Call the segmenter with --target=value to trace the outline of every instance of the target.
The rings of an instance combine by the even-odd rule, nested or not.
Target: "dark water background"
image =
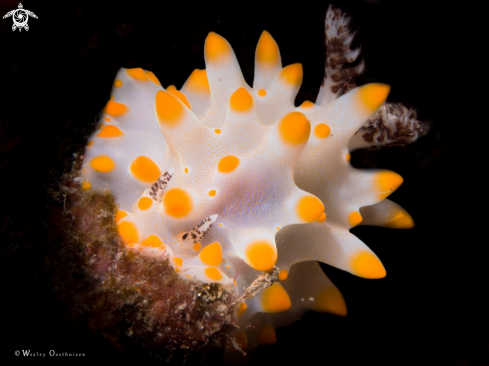
[[[435,7],[422,1],[335,2],[354,16],[353,25],[359,30],[356,44],[362,46],[367,70],[358,83],[377,81],[393,86],[389,100],[416,107],[422,120],[433,121],[431,132],[410,147],[352,154],[352,164],[357,167],[377,167],[391,169],[403,175],[405,182],[390,198],[412,214],[417,226],[408,231],[363,227],[351,230],[373,249],[387,268],[385,280],[365,280],[325,265],[324,269],[343,294],[350,314],[345,318],[310,312],[299,322],[277,331],[278,343],[258,349],[251,357],[252,365],[489,365],[489,346],[487,286],[488,270],[483,250],[486,245],[482,194],[487,187],[476,166],[477,153],[462,147],[478,133],[483,120],[469,120],[466,111],[472,107],[460,101],[473,91],[464,81],[470,81],[474,65],[467,60],[475,51],[466,43],[472,24],[456,23],[477,11],[447,4]],[[46,206],[52,205],[45,192],[69,163],[70,154],[81,150],[96,125],[96,116],[108,100],[114,76],[120,67],[140,67],[153,71],[165,87],[174,83],[179,89],[194,68],[204,68],[203,45],[209,30],[226,37],[234,49],[246,80],[251,84],[255,47],[262,30],[268,30],[279,44],[284,65],[299,62],[304,66],[304,81],[295,104],[315,99],[324,73],[324,15],[328,4],[279,3],[275,6],[247,2],[220,4],[160,1],[153,3],[142,1],[108,6],[82,1],[60,3],[24,1],[24,8],[33,11],[40,19],[29,19],[30,31],[11,31],[12,19],[0,19],[0,178],[1,194],[0,249],[2,336],[0,358],[9,360],[4,364],[75,363],[147,364],[148,359],[113,348],[109,342],[66,319],[64,306],[51,294],[52,286],[45,274],[45,252],[50,243]],[[84,352],[84,358],[16,358],[13,351],[25,349],[35,352]],[[0,15],[17,7],[17,1],[0,1]]]

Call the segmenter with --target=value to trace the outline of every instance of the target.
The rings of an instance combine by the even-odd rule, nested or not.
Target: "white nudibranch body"
[[[412,219],[402,208],[385,198],[402,183],[402,177],[388,170],[364,171],[352,168],[349,162],[348,141],[386,99],[390,87],[383,84],[370,84],[356,88],[327,105],[319,105],[306,101],[299,107],[294,107],[294,100],[302,81],[302,67],[298,63],[282,68],[279,50],[269,32],[263,32],[257,47],[253,88],[245,82],[232,48],[226,40],[214,33],[209,34],[205,43],[206,70],[194,70],[180,91],[171,85],[165,91],[153,73],[139,69],[121,69],[117,75],[111,99],[103,112],[101,129],[93,134],[88,143],[82,173],[83,187],[98,190],[110,189],[120,207],[116,219],[120,235],[128,248],[149,256],[167,258],[182,278],[195,278],[207,283],[235,283],[240,291],[265,271],[278,266],[280,280],[240,306],[240,325],[248,324],[253,313],[262,313],[260,329],[247,333],[258,344],[274,343],[274,328],[294,322],[308,309],[346,315],[346,308],[341,294],[322,271],[316,261],[321,261],[364,278],[380,278],[385,276],[385,269],[374,253],[348,230],[361,222],[390,227],[412,227]]]

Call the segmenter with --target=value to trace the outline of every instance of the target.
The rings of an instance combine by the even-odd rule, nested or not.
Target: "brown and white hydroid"
[[[316,101],[317,104],[324,105],[333,101],[338,97],[346,93],[356,87],[356,79],[364,70],[364,62],[361,58],[357,61],[361,53],[361,48],[351,49],[352,42],[355,38],[355,33],[351,31],[350,26],[351,18],[340,9],[330,5],[327,11],[325,21],[325,35],[326,53],[325,76]]]
[[[357,87],[356,79],[365,70],[365,61],[360,58],[361,52],[360,46],[352,50],[352,43],[356,35],[350,28],[351,18],[340,9],[330,5],[327,11],[325,21],[325,38],[326,52],[325,75],[315,104],[324,105],[332,102],[342,95]],[[389,103],[385,102],[379,109],[357,132],[352,138],[349,145],[349,150],[353,151],[358,149],[385,146],[404,146],[414,142],[420,137],[426,134],[428,130],[427,124],[418,120],[416,111],[412,108],[408,108],[400,103]]]
[[[428,132],[428,125],[417,119],[417,112],[412,108],[408,108],[400,103],[384,103],[375,114],[371,117],[366,125],[362,126],[351,139],[349,145],[350,151],[366,148],[385,146],[405,146],[412,143]]]

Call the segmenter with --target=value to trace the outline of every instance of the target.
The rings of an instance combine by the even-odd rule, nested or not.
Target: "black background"
[[[222,4],[175,2],[165,1],[104,4],[74,1],[64,3],[25,1],[24,8],[33,11],[40,19],[29,19],[30,31],[11,31],[12,19],[0,19],[0,179],[2,199],[0,229],[2,343],[0,357],[13,364],[110,362],[116,364],[145,364],[151,360],[113,348],[109,342],[67,319],[63,305],[51,294],[52,286],[45,272],[45,253],[51,244],[46,206],[52,205],[45,191],[69,164],[71,154],[81,150],[94,127],[96,116],[109,98],[114,75],[120,67],[140,67],[153,71],[165,87],[173,83],[179,89],[194,68],[204,68],[203,47],[208,31],[216,31],[232,44],[247,81],[252,83],[254,51],[261,32],[268,29],[279,45],[284,66],[298,61],[304,66],[304,82],[297,98],[297,105],[306,99],[314,100],[324,74],[324,15],[328,4],[241,2]],[[422,120],[433,122],[430,133],[409,147],[354,154],[351,163],[357,167],[380,167],[394,170],[404,176],[404,184],[390,198],[408,210],[416,221],[416,228],[407,231],[365,227],[356,228],[352,231],[374,250],[386,267],[387,277],[381,280],[365,280],[324,265],[326,272],[344,295],[350,315],[345,318],[308,312],[301,321],[277,331],[278,344],[259,348],[251,357],[252,364],[371,365],[489,365],[488,302],[485,298],[488,277],[482,248],[488,241],[477,238],[483,232],[479,193],[485,188],[470,164],[475,162],[475,154],[462,148],[481,121],[468,121],[461,98],[470,92],[470,87],[462,84],[464,73],[469,73],[467,34],[471,27],[457,22],[466,16],[462,6],[429,6],[423,1],[334,2],[354,16],[353,25],[358,31],[357,45],[361,45],[367,68],[359,83],[378,81],[393,86],[389,100],[416,107]],[[53,351],[86,353],[84,358],[36,358],[14,357],[14,351],[24,349],[44,353]],[[17,7],[17,1],[0,1],[1,15]]]

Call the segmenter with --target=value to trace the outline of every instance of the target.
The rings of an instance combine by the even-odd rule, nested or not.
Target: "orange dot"
[[[107,117],[105,117],[104,120],[107,121],[111,121],[111,119]]]
[[[193,249],[196,251],[199,251],[201,249],[201,245],[200,243],[196,243],[193,245]]]
[[[334,287],[330,287],[323,290],[317,295],[314,298],[314,308],[316,311],[323,312],[331,313],[340,316],[347,316],[347,310],[345,302],[340,292]]]
[[[213,267],[209,267],[205,269],[204,272],[211,280],[215,280],[216,281],[222,279],[222,275],[220,271],[217,268]]]
[[[85,191],[89,190],[91,187],[91,183],[88,181],[83,181],[81,185],[81,189]]]
[[[173,260],[177,267],[178,265],[179,267],[183,265],[183,259],[179,257],[174,257]]]
[[[257,336],[257,343],[260,345],[266,345],[275,344],[277,341],[275,330],[272,324],[270,323],[266,323],[259,328]]]
[[[220,134],[222,132],[221,129],[216,129],[213,131],[217,134]]]
[[[127,106],[123,104],[115,102],[111,100],[106,104],[105,110],[105,114],[106,113],[115,117],[120,116],[126,113],[128,110]]]
[[[351,157],[350,153],[347,153],[345,157],[345,159],[348,163],[351,159]]]
[[[296,209],[297,209],[297,213],[300,219],[306,222],[312,222],[318,219],[324,211],[324,206],[322,202],[316,197],[307,195],[299,199]]]
[[[354,211],[349,214],[348,219],[351,226],[357,226],[363,220],[361,215],[359,212],[355,211]]]
[[[276,313],[281,312],[287,310],[291,307],[291,302],[290,298],[288,294],[279,282],[275,282],[273,285],[263,290],[261,298],[261,304],[264,312],[269,313]]]
[[[193,207],[193,203],[192,198],[188,192],[181,188],[172,188],[165,193],[163,197],[163,205],[167,214],[172,217],[177,218],[185,217],[191,211]]]
[[[99,137],[104,138],[119,137],[124,135],[124,133],[117,127],[112,125],[108,125],[101,129],[103,130],[96,135]]]
[[[189,77],[186,83],[186,87],[187,86],[192,90],[196,92],[210,93],[210,88],[207,75],[206,70],[195,69]]]
[[[278,126],[280,134],[283,140],[288,143],[295,144],[300,144],[305,142],[308,140],[310,133],[310,122],[303,113],[297,112],[292,112],[283,117]]]
[[[141,197],[138,201],[138,208],[141,210],[145,210],[149,209],[152,205],[153,204],[153,200],[151,198],[147,197]]]
[[[126,211],[122,210],[118,210],[115,218],[115,222],[117,223],[123,218],[129,215],[130,214]]]
[[[213,32],[210,32],[205,41],[205,53],[206,59],[213,60],[229,55],[231,51],[231,48],[226,40],[222,37]]]
[[[380,261],[375,255],[368,251],[364,250],[355,254],[352,258],[352,268],[354,273],[359,276],[370,279],[375,279],[382,278],[386,276],[386,272],[384,267]]]
[[[253,97],[246,89],[242,88],[237,89],[232,95],[230,99],[230,105],[233,110],[239,112],[245,112],[249,110],[250,110],[253,105]]]
[[[327,124],[321,123],[317,125],[316,125],[314,129],[314,133],[316,137],[321,138],[325,138],[329,136],[330,134],[330,128]]]
[[[150,158],[145,156],[140,156],[133,160],[130,166],[130,171],[135,178],[144,182],[151,183],[155,182],[161,175],[161,171],[157,164]]]
[[[282,69],[281,73],[280,74],[283,80],[293,85],[298,86],[302,83],[303,73],[302,65],[298,63],[290,65],[289,65]]]
[[[268,241],[264,240],[258,240],[252,242],[248,244],[245,250],[246,259],[248,264],[255,269],[259,270],[264,271],[271,269],[275,264],[277,260],[277,252],[276,248],[274,244]]]
[[[118,228],[119,234],[124,242],[127,243],[134,243],[138,241],[139,239],[139,234],[137,226],[133,223],[129,221],[123,221],[118,224]]]
[[[205,264],[211,266],[219,266],[222,260],[222,249],[220,243],[216,242],[213,243],[208,245],[203,249],[202,250],[199,255],[200,260]]]
[[[307,109],[312,108],[315,104],[313,102],[309,101],[305,100],[307,101],[304,101],[300,107],[303,108]]]
[[[286,269],[279,271],[279,280],[282,281],[286,280],[288,278],[288,274],[289,274],[288,270],[284,270]]]
[[[115,80],[114,85],[117,89],[118,88],[122,86],[123,84],[124,83],[120,80]]]
[[[140,81],[147,81],[148,79],[143,69],[139,68],[133,68],[131,69],[126,69],[127,73],[133,78]]]
[[[379,199],[381,200],[385,198],[395,191],[403,182],[403,178],[398,174],[394,172],[390,171],[383,171],[376,174],[374,181],[375,187],[378,191]]]
[[[190,110],[192,109],[190,104],[187,98],[181,91],[177,90],[175,86],[171,85],[165,90],[172,94],[182,101]]]
[[[411,228],[415,226],[414,222],[412,218],[407,212],[400,211],[392,217],[385,225],[386,227],[400,229],[407,229]]]
[[[162,246],[163,244],[162,240],[156,235],[149,235],[141,244],[141,245],[149,247],[153,247],[156,248]]]
[[[189,171],[187,167],[184,169],[185,173],[188,173]]]
[[[161,86],[161,84],[160,82],[153,72],[149,71],[146,71],[146,75],[150,81],[151,81],[157,85]]]
[[[261,97],[263,97],[267,95],[267,94],[266,90],[262,89],[261,89],[259,90],[258,91],[258,95]]]
[[[236,158],[238,157],[231,155],[229,155],[224,157],[219,161],[218,166],[218,171],[224,173],[228,173],[234,171],[238,166],[240,162],[239,158]]]
[[[326,219],[326,213],[323,212],[317,220],[317,222],[321,223],[325,221]]]
[[[377,83],[372,83],[360,87],[358,91],[361,103],[371,112],[375,112],[386,99],[390,91],[390,86],[385,84]]]
[[[209,196],[213,196],[212,197],[216,195],[217,191],[216,193],[216,190],[211,190],[208,192]]]
[[[92,159],[90,163],[91,167],[96,171],[100,172],[105,173],[112,171],[114,169],[115,165],[114,161],[109,157],[104,155],[102,155]]]
[[[159,122],[165,124],[165,126],[176,126],[182,118],[184,114],[184,110],[182,105],[178,98],[172,94],[168,92],[164,91],[157,91],[155,102],[156,114]]]
[[[275,64],[279,62],[280,54],[279,49],[276,43],[268,31],[263,31],[260,37],[257,47],[256,54],[256,58],[258,62],[262,63],[271,64]]]

